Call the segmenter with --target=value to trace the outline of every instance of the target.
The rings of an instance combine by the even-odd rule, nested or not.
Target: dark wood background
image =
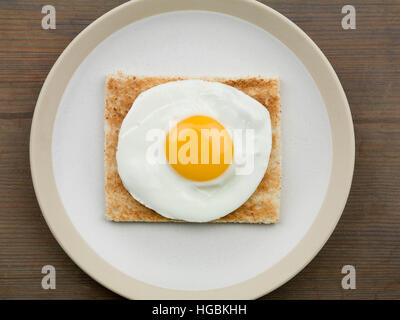
[[[264,298],[269,299],[400,299],[400,1],[342,1],[312,0],[301,1],[277,0],[263,2],[282,13],[301,27],[316,43],[330,60],[340,79],[348,97],[354,121],[356,140],[356,162],[352,190],[342,218],[332,236],[315,259],[292,280]],[[68,0],[16,0],[8,1],[0,0],[0,299],[116,299],[121,298],[98,284],[78,268],[63,251],[51,234],[41,214],[31,182],[29,163],[29,134],[34,107],[41,87],[52,65],[70,41],[93,20],[125,1],[111,0],[74,1]],[[57,290],[41,290],[41,267],[47,264],[55,265],[57,272]],[[57,30],[43,30],[41,26],[41,7],[47,4],[55,5],[57,13]],[[341,267],[347,264],[355,265],[357,273],[357,290],[343,290],[341,286]],[[346,3],[355,6],[357,14],[357,30],[343,30],[341,26],[341,9]]]

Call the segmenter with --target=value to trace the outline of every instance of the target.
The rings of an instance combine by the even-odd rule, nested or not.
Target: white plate
[[[85,49],[89,54],[81,54],[83,60],[76,62],[72,77],[65,78],[58,97],[58,108],[50,122],[53,126],[50,152],[53,169],[51,183],[55,183],[57,198],[65,209],[59,214],[70,220],[70,226],[79,237],[66,234],[65,227],[52,227],[49,216],[56,214],[43,208],[43,201],[52,202],[39,196],[39,181],[42,176],[32,168],[35,186],[44,215],[59,241],[78,242],[103,264],[109,266],[121,277],[135,280],[133,287],[102,274],[104,270],[93,259],[83,263],[79,256],[79,246],[66,251],[90,274],[118,293],[133,298],[159,297],[192,298],[232,297],[253,298],[276,287],[274,282],[254,284],[257,288],[241,294],[235,294],[238,288],[265,275],[291,256],[310,232],[317,216],[321,216],[321,208],[331,182],[331,172],[333,164],[332,118],[327,107],[329,96],[322,97],[321,84],[309,68],[288,46],[266,29],[228,14],[208,11],[172,11],[181,1],[171,1],[170,12],[142,15],[140,20],[133,18],[121,28],[114,26],[115,32],[101,32],[107,25],[107,19],[103,17],[80,35],[79,41],[92,41],[93,50]],[[147,76],[216,76],[229,77],[252,76],[279,76],[281,81],[282,127],[282,193],[280,221],[277,225],[239,225],[112,223],[103,218],[105,210],[104,191],[104,140],[103,121],[105,76],[118,70],[131,74]],[[330,190],[339,194],[340,202],[333,215],[325,217],[326,226],[321,230],[314,230],[320,235],[309,241],[317,241],[317,248],[297,252],[296,263],[301,266],[289,271],[283,264],[276,272],[281,273],[282,282],[287,280],[302,268],[324,243],[341,214],[350,184],[354,157],[354,138],[350,118],[343,126],[348,130],[346,148],[351,152],[340,156],[347,165],[341,181],[343,190]],[[112,12],[113,19],[123,19],[129,8],[144,6],[143,1],[124,5]],[[244,1],[233,1],[231,5],[255,8],[283,18],[265,7]],[[349,118],[348,106],[339,82],[336,86],[343,99],[337,107]],[[80,53],[80,47],[76,44],[62,55]],[[31,154],[39,147],[32,137]],[[36,109],[32,136],[39,120]],[[37,110],[44,95],[55,94],[46,90],[39,99]],[[67,61],[61,57],[58,63],[67,68]],[[203,3],[204,9],[213,10],[212,5]],[[139,291],[140,285],[151,291]],[[326,64],[331,77],[335,76]],[[90,35],[97,27],[97,35]]]

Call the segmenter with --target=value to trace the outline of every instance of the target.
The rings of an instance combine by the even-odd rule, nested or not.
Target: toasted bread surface
[[[184,78],[140,77],[124,75],[119,73],[107,77],[106,86],[105,117],[104,127],[105,131],[105,177],[106,219],[114,221],[149,222],[184,222],[166,218],[141,204],[132,197],[123,185],[118,172],[116,157],[119,131],[124,118],[139,94],[157,85],[171,81],[186,80]],[[202,80],[220,82],[238,89],[263,104],[268,110],[271,116],[272,134],[272,148],[268,167],[264,176],[256,190],[244,204],[231,213],[219,219],[212,221],[214,223],[275,223],[279,221],[281,176],[280,127],[280,113],[279,80],[275,78],[268,79],[258,78],[237,78],[233,79],[213,78],[202,78]]]

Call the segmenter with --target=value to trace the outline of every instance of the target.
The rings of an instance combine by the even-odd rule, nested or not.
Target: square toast
[[[187,78],[171,77],[142,77],[130,76],[119,73],[107,77],[106,83],[105,118],[104,126],[105,132],[105,188],[106,208],[105,219],[120,222],[185,222],[177,220],[172,220],[164,217],[135,200],[124,187],[118,172],[116,158],[119,131],[124,118],[139,94],[157,85],[171,81],[183,80]],[[271,116],[272,136],[272,148],[268,167],[264,176],[256,190],[244,204],[234,211],[223,217],[210,222],[217,223],[260,223],[264,224],[275,223],[279,221],[281,177],[280,126],[280,113],[279,80],[275,78],[266,79],[260,78],[237,78],[233,79],[223,78],[202,78],[202,80],[220,82],[238,89],[255,99],[267,108]]]

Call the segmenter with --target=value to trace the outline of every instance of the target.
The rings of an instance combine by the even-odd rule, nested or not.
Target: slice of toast
[[[116,157],[119,130],[123,120],[138,95],[148,89],[157,85],[171,81],[184,80],[184,78],[141,77],[129,76],[118,73],[107,78],[106,85],[105,118],[105,173],[106,219],[114,221],[149,222],[184,222],[166,218],[146,207],[134,199],[124,187],[118,173]],[[233,212],[212,222],[217,223],[276,223],[279,219],[281,175],[280,130],[280,113],[279,80],[275,79],[250,78],[228,79],[219,78],[211,79],[202,80],[221,82],[240,90],[261,103],[267,108],[271,116],[272,132],[272,148],[268,168],[257,189],[245,203]]]

